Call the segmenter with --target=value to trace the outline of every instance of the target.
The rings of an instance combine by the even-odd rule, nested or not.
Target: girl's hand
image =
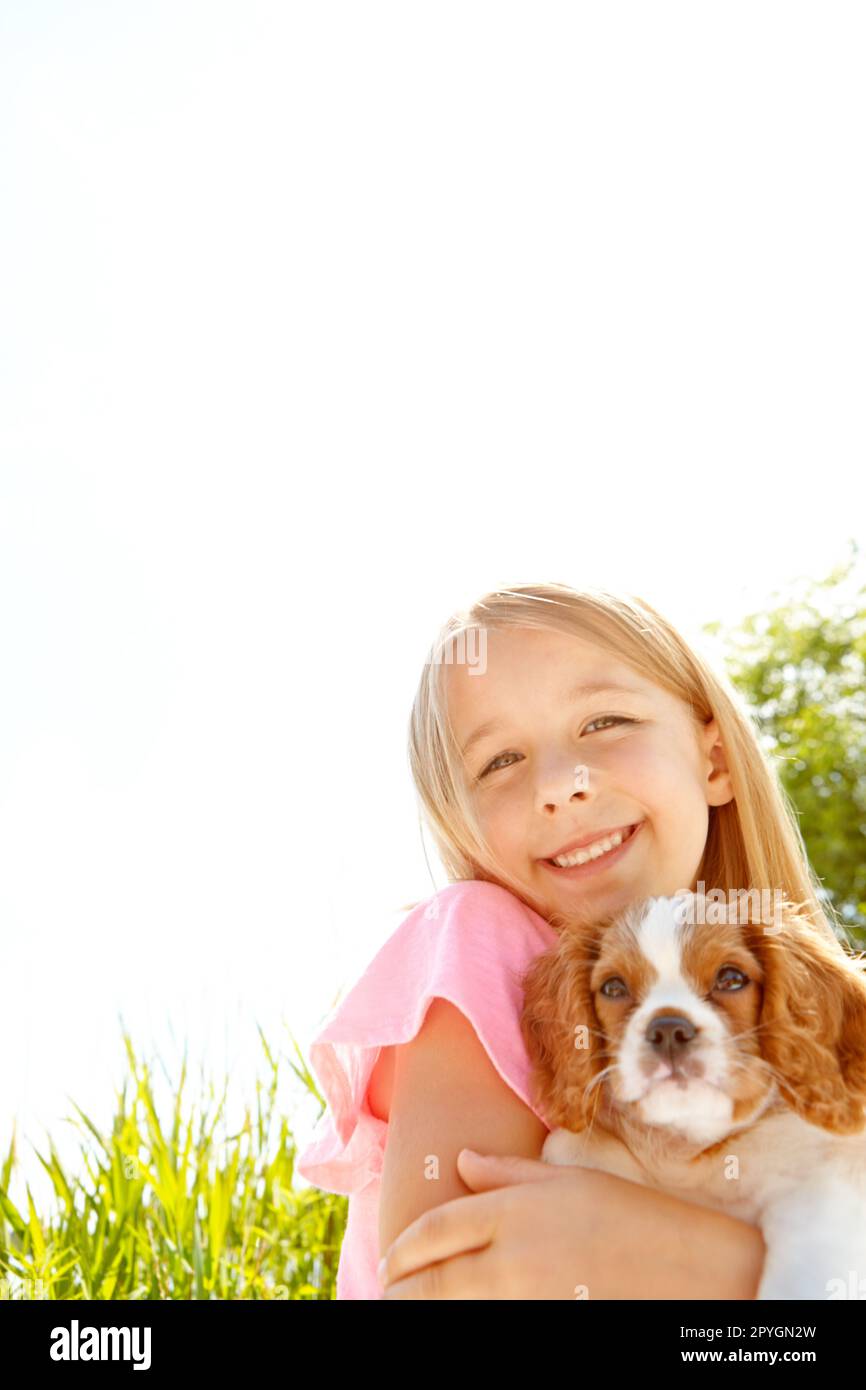
[[[764,1247],[760,1232],[742,1222],[598,1170],[549,1164],[516,1156],[480,1156],[463,1149],[458,1157],[459,1176],[476,1194],[448,1201],[425,1212],[394,1241],[383,1258],[385,1299],[577,1299],[754,1298],[763,1263]]]

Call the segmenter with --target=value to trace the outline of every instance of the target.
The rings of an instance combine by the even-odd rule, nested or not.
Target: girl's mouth
[[[625,839],[616,847],[603,853],[581,865],[565,868],[561,867],[551,860],[543,859],[538,861],[556,876],[572,879],[588,877],[602,872],[610,865],[619,861],[626,853],[645,823],[642,821],[630,827]]]

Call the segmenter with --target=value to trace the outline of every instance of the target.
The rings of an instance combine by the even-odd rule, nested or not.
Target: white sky
[[[432,635],[453,607],[496,585],[547,580],[617,584],[643,595],[693,635],[704,620],[737,617],[803,575],[823,575],[863,533],[865,226],[862,6],[779,4],[325,3],[6,3],[0,5],[0,822],[0,914],[6,1059],[0,1071],[0,1154],[18,1114],[27,1178],[44,1192],[31,1144],[66,1143],[67,1095],[105,1125],[125,1067],[118,1014],[143,1050],[157,1045],[174,1068],[184,1034],[219,1075],[226,1063],[252,1103],[257,1018],[277,1047],[302,1042],[403,916],[400,906],[445,884],[430,844],[426,866],[404,745],[410,702]]]

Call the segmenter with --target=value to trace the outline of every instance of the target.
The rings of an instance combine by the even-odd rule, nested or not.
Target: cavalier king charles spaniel
[[[767,1251],[757,1299],[866,1298],[866,961],[819,931],[788,898],[777,904],[773,924],[743,920],[742,901],[718,903],[698,894],[681,892],[672,897],[650,897],[602,920],[556,914],[559,942],[535,960],[524,978],[525,1003],[520,1025],[533,1067],[535,1098],[551,1129],[541,1154],[543,1161],[600,1169],[760,1226]]]

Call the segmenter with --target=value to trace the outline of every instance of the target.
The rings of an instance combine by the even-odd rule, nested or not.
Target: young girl
[[[778,889],[807,906],[817,932],[843,936],[845,928],[823,908],[795,816],[739,696],[650,605],[635,597],[553,583],[492,592],[447,622],[431,648],[412,709],[409,744],[411,769],[424,814],[451,883],[412,909],[311,1043],[310,1061],[329,1104],[297,1170],[318,1187],[351,1195],[337,1281],[337,1299],[380,1299],[379,1256],[425,1211],[471,1191],[456,1169],[461,1148],[537,1160],[549,1128],[532,1101],[529,1063],[520,1033],[521,979],[536,955],[553,945],[559,915],[577,907],[606,915],[646,896],[715,889]],[[616,1226],[623,1212],[637,1247],[610,1257],[589,1296],[753,1298],[760,1277],[764,1243],[755,1227],[602,1173],[558,1169],[583,1174],[579,1201]],[[499,1297],[569,1297],[581,1278],[581,1250],[553,1254],[542,1220],[538,1220],[534,1258],[516,1260],[506,1296],[497,1273]],[[490,1297],[477,1281],[483,1253],[444,1261],[441,1297]],[[553,861],[592,841],[595,857],[564,867]],[[524,1184],[509,1191],[519,1201],[540,1188]],[[543,1261],[549,1283],[530,1287]]]

